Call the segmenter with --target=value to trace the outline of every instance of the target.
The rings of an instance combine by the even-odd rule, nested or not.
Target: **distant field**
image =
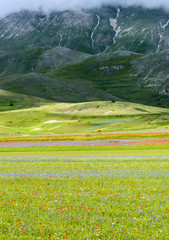
[[[104,140],[111,140],[113,141],[121,139],[122,140],[126,139],[131,139],[135,140],[140,139],[152,139],[157,140],[162,138],[163,139],[168,139],[169,137],[169,132],[164,130],[164,132],[138,132],[129,133],[129,132],[124,133],[100,134],[92,134],[74,135],[70,135],[42,136],[18,137],[14,137],[0,138],[0,144],[1,142],[5,143],[9,142],[16,142],[14,143],[21,142],[44,142],[49,141],[47,142],[60,141],[85,141]]]
[[[87,139],[90,134],[95,135],[102,135],[114,133],[119,134],[125,133],[130,135],[131,132],[139,132],[140,136],[144,132],[160,132],[168,134],[169,132],[169,111],[168,109],[145,106],[140,104],[136,104],[124,102],[112,102],[107,102],[72,103],[60,103],[42,104],[42,106],[10,111],[6,109],[6,111],[0,112],[0,139],[5,138],[14,138],[23,137],[27,138],[32,137],[58,137],[67,135],[84,135]]]
[[[10,158],[0,157],[1,164],[0,173],[0,190],[1,188],[0,201],[1,208],[0,217],[0,239],[82,239],[102,239],[106,240],[111,239],[169,239],[168,222],[169,205],[168,202],[168,189],[169,181],[168,174],[169,164],[168,159],[155,158],[151,159],[143,159],[133,158],[132,160],[126,159],[102,159],[88,157],[82,161],[78,158],[65,160],[64,158],[50,157],[41,157],[30,157]]]
[[[0,150],[0,156],[54,156],[134,156],[132,157],[139,156],[164,156],[169,155],[169,146],[168,144],[166,145],[151,145],[129,146],[60,146],[54,147],[56,146],[50,147],[1,147]]]

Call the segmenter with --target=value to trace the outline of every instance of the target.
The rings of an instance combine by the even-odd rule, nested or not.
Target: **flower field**
[[[165,145],[169,144],[169,138],[155,138],[157,139],[151,138],[142,138],[140,139],[121,139],[103,140],[99,140],[79,141],[40,141],[18,142],[0,142],[0,147],[25,147],[42,147],[61,146],[106,146],[121,146],[125,145],[127,146],[132,145],[130,146],[139,145]]]
[[[0,239],[72,239],[76,240],[85,239],[101,239],[105,240],[112,239],[169,239],[169,164],[168,159],[154,157],[153,159],[139,158],[127,159],[123,158],[93,158],[87,157],[82,161],[80,158],[73,162],[73,157],[67,161],[63,158],[53,157],[32,157],[28,158],[20,157],[0,157],[0,223]]]

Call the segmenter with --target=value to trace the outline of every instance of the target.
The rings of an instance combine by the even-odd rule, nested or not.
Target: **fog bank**
[[[29,10],[37,10],[41,9],[46,12],[53,10],[61,11],[64,10],[87,8],[91,8],[100,7],[104,4],[108,4],[114,6],[119,6],[117,5],[126,6],[137,5],[141,5],[145,7],[151,8],[164,7],[165,9],[169,9],[169,1],[167,0],[114,0],[0,0],[0,15],[1,17],[6,15],[10,13],[26,9]]]

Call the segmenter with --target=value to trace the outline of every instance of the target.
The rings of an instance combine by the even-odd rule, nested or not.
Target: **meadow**
[[[143,132],[169,132],[169,110],[164,108],[160,108],[131,103],[115,101],[117,102],[109,101],[105,102],[99,101],[101,102],[75,103],[49,103],[43,104],[39,101],[38,104],[42,104],[41,106],[29,108],[11,110],[7,109],[0,112],[0,138],[36,137],[46,137],[71,135],[99,135],[115,133],[129,133],[138,131]],[[29,102],[28,98],[27,102]]]
[[[169,115],[168,86],[161,78],[168,67],[166,63],[167,52],[148,57],[142,55],[124,51],[112,52],[112,48],[107,48],[104,53],[93,56],[61,47],[55,48],[36,48],[21,50],[0,51],[0,198],[0,240],[17,239],[36,240],[34,239],[107,240],[111,239],[120,240],[169,239],[169,190]],[[156,66],[150,75],[148,60]],[[100,23],[107,22],[106,18],[102,15]],[[40,13],[38,19],[44,20]],[[159,58],[163,64],[159,64]]]
[[[38,157],[25,157],[20,156],[16,157],[1,157],[0,178],[0,204],[1,208],[0,217],[0,239],[92,239],[169,239],[168,219],[169,209],[169,197],[168,193],[169,179],[169,163],[166,157],[161,158],[157,157],[148,158],[144,157],[119,157],[85,157]]]
[[[136,240],[149,239],[169,239],[168,219],[169,207],[169,197],[168,193],[169,179],[169,113],[168,109],[150,107],[138,104],[119,102],[63,103],[46,103],[42,105],[35,99],[31,99],[31,104],[37,103],[37,106],[25,109],[4,110],[0,112],[0,239],[33,239],[59,239],[92,240],[99,239],[103,240],[116,239]],[[18,103],[20,107],[21,100],[18,95]]]

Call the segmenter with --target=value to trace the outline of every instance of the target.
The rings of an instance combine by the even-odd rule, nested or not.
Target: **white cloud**
[[[99,7],[103,4],[122,5],[122,6],[135,5],[143,5],[143,6],[152,8],[156,7],[160,7],[162,6],[168,9],[169,9],[169,0],[118,0],[0,0],[0,16],[3,16],[12,12],[19,11],[25,9],[33,10],[37,10],[41,8],[46,11],[57,10],[65,10],[69,9],[86,8]]]

